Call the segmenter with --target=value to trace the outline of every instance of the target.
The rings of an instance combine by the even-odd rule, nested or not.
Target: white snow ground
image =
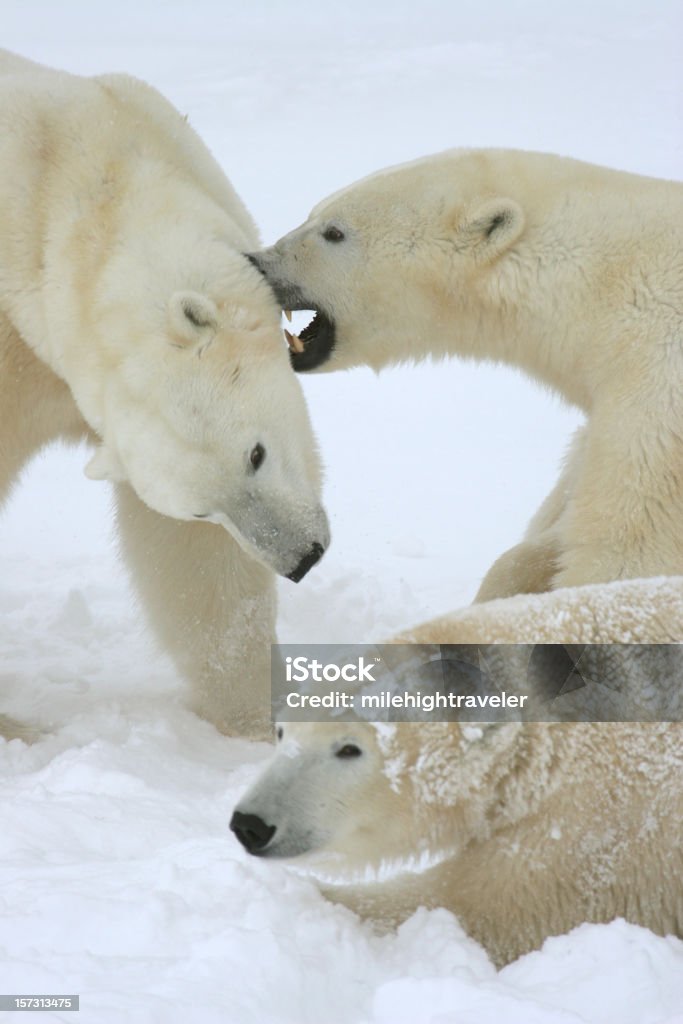
[[[145,633],[113,548],[107,488],[84,479],[85,451],[52,450],[33,465],[3,515],[0,563],[0,683],[4,710],[52,726],[52,733],[33,746],[0,742],[0,992],[81,992],[81,1015],[44,1013],[45,1021],[240,1024],[683,1024],[683,943],[623,924],[581,927],[498,973],[447,912],[419,913],[396,934],[378,938],[347,911],[325,903],[310,883],[281,867],[247,860],[226,829],[232,806],[258,769],[268,749],[222,737],[182,708],[182,685]],[[347,3],[120,0],[115,6],[75,0],[2,0],[0,45],[82,74],[124,69],[151,81],[185,111],[219,158],[270,242],[301,221],[320,197],[378,167],[457,145],[498,145],[549,150],[656,176],[682,177],[681,124],[683,10],[677,0],[578,0],[570,4],[514,0]],[[335,542],[322,564],[298,587],[282,584],[281,639],[368,641],[469,601],[488,563],[516,538],[550,484],[577,415],[509,371],[454,363],[373,374],[362,371],[304,381],[328,469],[326,496]]]

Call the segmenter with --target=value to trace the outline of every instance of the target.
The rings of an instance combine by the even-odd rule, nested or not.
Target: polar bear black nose
[[[235,811],[230,822],[230,828],[244,847],[249,853],[256,854],[265,847],[276,832],[276,827],[267,825],[261,818],[256,815]]]
[[[295,569],[288,574],[287,578],[294,582],[298,583],[320,559],[324,552],[323,546],[319,542],[314,542],[310,550],[303,557]]]

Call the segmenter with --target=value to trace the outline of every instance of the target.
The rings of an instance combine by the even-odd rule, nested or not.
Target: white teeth
[[[292,351],[299,353],[304,352],[304,344],[298,336],[291,333],[285,329],[284,333],[287,340],[288,344]]]
[[[284,314],[287,320],[291,323],[292,319],[292,314],[291,310],[283,310]]]

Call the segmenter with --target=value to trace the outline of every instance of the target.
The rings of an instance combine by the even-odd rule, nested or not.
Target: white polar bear
[[[5,499],[24,462],[55,438],[100,440],[88,472],[117,482],[117,519],[124,556],[158,635],[193,685],[195,709],[224,730],[260,734],[267,730],[270,653],[274,633],[276,572],[298,581],[328,547],[329,529],[320,501],[321,474],[317,452],[301,389],[290,368],[272,293],[241,252],[257,242],[255,226],[220,169],[184,118],[150,86],[126,76],[79,77],[46,69],[0,51],[0,502]]]
[[[639,723],[373,724],[365,723],[279,723],[279,744],[271,763],[237,807],[230,826],[248,851],[264,858],[302,857],[321,882],[325,895],[389,926],[399,922],[421,905],[448,907],[500,965],[538,947],[548,935],[562,933],[585,921],[606,922],[620,916],[662,934],[683,935],[683,850],[680,840],[683,811],[683,727],[680,721]],[[465,610],[463,632],[455,615],[438,639],[453,643],[501,643],[513,638],[551,644],[570,635],[580,643],[596,642],[595,623],[600,621],[602,645],[623,640],[618,618],[624,609],[633,625],[640,605],[646,632],[655,642],[642,653],[651,657],[652,681],[674,696],[680,718],[680,648],[658,646],[683,626],[683,579],[583,587],[534,598],[503,600]],[[611,648],[615,659],[632,657],[633,647]],[[602,659],[609,648],[600,645],[589,652]],[[659,625],[654,628],[653,609],[658,609]],[[482,620],[479,631],[472,627],[478,614]],[[656,678],[662,665],[668,678]]]
[[[558,590],[542,594],[522,595],[473,605],[406,630],[394,637],[392,642],[402,644],[462,643],[467,644],[490,643],[513,644],[517,643],[622,644],[679,644],[683,635],[683,580],[679,577],[663,577],[658,579],[620,581],[609,584],[596,584]]]
[[[579,431],[558,484],[532,520],[524,540],[495,563],[478,592],[481,600],[586,583],[683,572],[683,209],[683,186],[540,153],[498,150],[455,150],[373,175],[319,203],[303,226],[251,258],[266,276],[283,308],[317,310],[317,316],[293,343],[292,362],[297,369],[342,369],[364,363],[376,369],[400,361],[452,354],[516,365],[586,412],[587,425]]]

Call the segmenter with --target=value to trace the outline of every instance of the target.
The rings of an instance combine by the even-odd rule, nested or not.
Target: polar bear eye
[[[338,228],[334,226],[330,226],[323,232],[322,236],[326,241],[333,242],[339,242],[345,239],[345,234]]]
[[[336,751],[335,757],[346,759],[355,758],[363,755],[361,750],[356,744],[346,744]]]
[[[266,453],[264,448],[259,442],[252,450],[250,454],[250,462],[254,471],[258,470],[264,461]]]

